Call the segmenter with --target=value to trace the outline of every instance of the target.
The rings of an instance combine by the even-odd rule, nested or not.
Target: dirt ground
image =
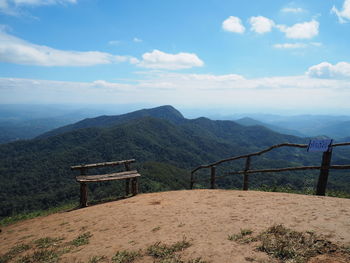
[[[89,243],[61,256],[61,262],[89,262],[95,256],[105,256],[110,260],[117,251],[126,250],[144,250],[149,246],[157,242],[171,244],[186,239],[193,245],[181,252],[181,258],[187,260],[200,257],[207,262],[274,262],[265,253],[257,251],[252,244],[241,244],[228,240],[228,235],[239,233],[241,229],[251,229],[255,234],[275,224],[283,224],[287,227],[299,231],[313,231],[324,236],[331,241],[341,245],[350,244],[350,199],[299,195],[294,194],[248,191],[216,190],[186,190],[158,193],[142,194],[123,200],[96,205],[82,209],[54,214],[21,222],[2,228],[0,235],[0,254],[4,254],[16,245],[46,237],[57,238],[63,238],[67,241],[72,240],[84,232],[92,233]],[[310,262],[343,262],[325,258],[319,258]],[[155,262],[152,258],[146,256],[134,262]]]

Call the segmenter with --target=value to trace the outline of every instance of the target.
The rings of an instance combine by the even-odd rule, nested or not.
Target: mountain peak
[[[101,127],[109,127],[115,125],[121,124],[132,120],[147,117],[151,117],[166,120],[172,123],[176,124],[180,124],[186,120],[180,112],[170,105],[165,105],[157,107],[148,109],[144,109],[120,115],[107,116],[105,115],[93,118],[88,118],[73,124],[62,127],[48,132],[38,137],[40,138],[49,137],[71,131],[84,128]]]

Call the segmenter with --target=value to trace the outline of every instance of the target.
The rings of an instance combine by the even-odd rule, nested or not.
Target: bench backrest
[[[103,167],[111,166],[124,165],[126,171],[132,170],[130,168],[130,163],[136,162],[135,161],[135,159],[130,159],[128,160],[114,161],[110,162],[106,162],[91,164],[85,164],[81,165],[71,166],[71,170],[80,170],[81,174],[85,174],[85,173],[87,169]]]

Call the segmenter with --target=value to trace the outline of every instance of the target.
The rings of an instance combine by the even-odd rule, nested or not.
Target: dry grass
[[[338,255],[342,255],[350,258],[350,250],[339,246],[321,237],[310,231],[302,232],[295,231],[287,228],[281,224],[272,226],[255,237],[251,236],[252,231],[242,229],[240,233],[229,236],[229,240],[244,244],[245,243],[257,242],[257,250],[267,253],[268,255],[281,261],[281,262],[296,263],[305,263],[313,257],[320,255],[331,255],[335,253]]]

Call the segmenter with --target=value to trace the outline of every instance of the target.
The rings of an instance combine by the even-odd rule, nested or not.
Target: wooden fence
[[[210,164],[204,165],[199,166],[191,171],[190,185],[190,189],[193,189],[194,184],[196,181],[194,177],[195,172],[201,169],[210,168],[211,172],[210,183],[211,189],[215,189],[216,179],[219,178],[235,174],[243,174],[243,190],[248,190],[249,180],[249,174],[257,173],[278,172],[290,171],[307,170],[320,170],[316,191],[316,195],[324,196],[326,191],[327,184],[329,171],[331,169],[335,169],[339,170],[344,169],[350,169],[350,165],[331,165],[332,148],[336,147],[345,146],[350,146],[350,142],[340,143],[330,145],[330,150],[323,153],[321,166],[305,166],[297,167],[279,168],[269,169],[251,170],[251,157],[261,155],[266,153],[274,149],[284,147],[306,148],[309,146],[306,144],[282,143],[283,144],[274,145],[261,151],[244,155],[232,157],[225,159],[220,160]],[[234,161],[241,159],[245,159],[245,165],[244,170],[235,172],[229,172],[222,176],[216,176],[216,166],[226,162]]]

